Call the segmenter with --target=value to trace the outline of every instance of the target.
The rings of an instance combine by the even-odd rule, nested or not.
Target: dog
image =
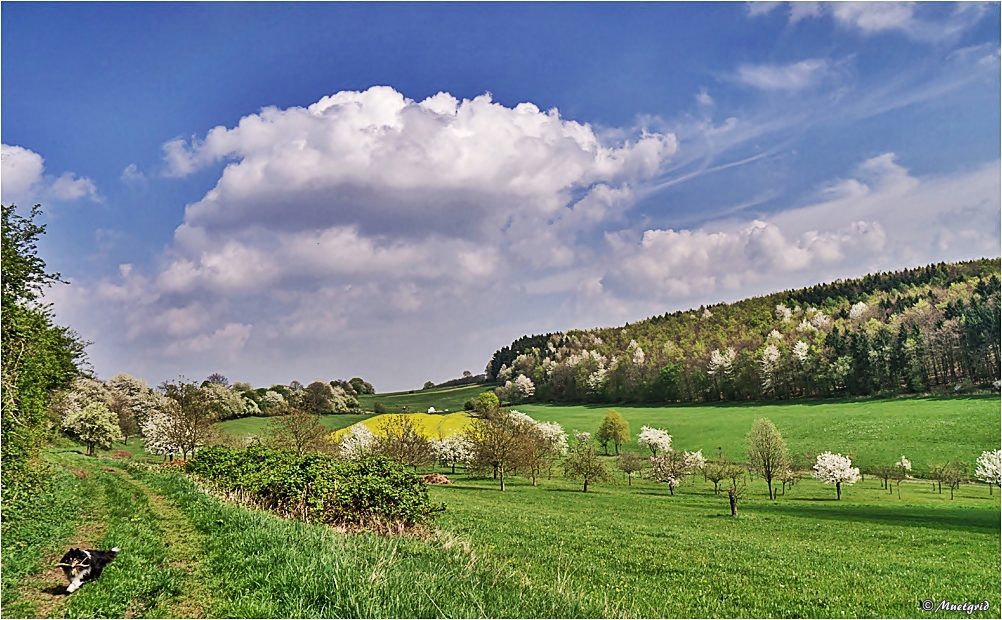
[[[117,546],[107,551],[99,550],[85,550],[77,548],[72,548],[65,554],[57,565],[61,567],[70,583],[67,587],[67,594],[75,592],[86,581],[97,579],[108,564],[113,561],[120,550]]]

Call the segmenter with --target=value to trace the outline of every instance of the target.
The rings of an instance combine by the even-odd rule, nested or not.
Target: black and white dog
[[[77,548],[73,548],[68,551],[57,565],[61,567],[70,583],[67,587],[67,593],[71,593],[78,589],[84,582],[98,578],[107,564],[114,560],[120,549],[116,547],[108,551],[94,550],[85,550]]]

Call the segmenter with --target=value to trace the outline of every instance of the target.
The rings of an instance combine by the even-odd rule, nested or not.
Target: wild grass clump
[[[299,456],[291,452],[255,446],[243,450],[221,447],[205,448],[183,467],[186,472],[194,475],[212,491],[238,502],[273,511],[288,518],[350,529],[368,529],[384,533],[407,531],[427,523],[433,513],[445,509],[430,502],[424,482],[404,466],[384,457],[369,457],[351,461],[340,460],[330,455],[313,453]]]

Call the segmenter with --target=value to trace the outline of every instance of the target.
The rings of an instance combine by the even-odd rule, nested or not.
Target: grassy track
[[[753,404],[691,405],[671,407],[614,406],[630,424],[634,439],[643,424],[665,428],[673,435],[674,446],[686,450],[702,449],[707,458],[716,455],[718,447],[733,458],[744,460],[746,435],[755,419],[765,417],[775,422],[794,453],[829,451],[852,454],[854,464],[868,467],[893,464],[904,453],[918,471],[927,471],[930,464],[959,458],[971,465],[982,451],[999,448],[1000,424],[1000,401],[998,396],[965,398],[921,398],[888,400],[787,402],[778,404]],[[576,429],[594,432],[610,406],[567,406],[526,404],[517,408],[540,420],[560,422],[566,430]],[[627,450],[638,450],[635,439],[626,445]]]

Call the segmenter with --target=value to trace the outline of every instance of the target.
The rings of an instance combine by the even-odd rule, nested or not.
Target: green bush
[[[403,466],[385,457],[371,457],[353,461],[343,461],[326,454],[311,453],[300,457],[291,452],[255,446],[242,450],[220,447],[203,448],[185,467],[186,471],[216,485],[222,490],[232,492],[282,514],[309,522],[318,522],[333,525],[368,527],[378,529],[413,526],[424,522],[435,512],[445,508],[430,503],[424,481]]]
[[[386,409],[385,405],[381,402],[375,402],[374,404],[373,411],[378,414],[386,413]]]

